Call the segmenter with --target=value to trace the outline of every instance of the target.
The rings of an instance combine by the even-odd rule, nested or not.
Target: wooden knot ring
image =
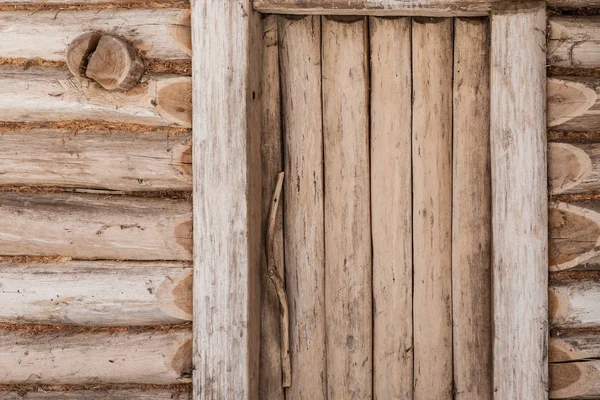
[[[68,67],[72,74],[79,77],[92,79],[107,90],[129,90],[139,83],[145,68],[143,62],[134,47],[123,39],[112,35],[95,32],[90,32],[79,36],[72,41],[68,47],[66,59]]]

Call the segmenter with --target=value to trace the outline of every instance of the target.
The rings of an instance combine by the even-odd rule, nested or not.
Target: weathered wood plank
[[[548,151],[548,165],[549,183],[552,195],[583,193],[596,191],[600,190],[600,144],[596,143],[550,143]]]
[[[0,218],[3,222],[0,226],[0,255],[35,255],[48,256],[57,255],[83,259],[164,260],[191,260],[191,205],[189,201],[132,197],[62,194],[18,193],[2,192],[0,196]]]
[[[348,20],[329,19],[324,17],[322,23],[323,121],[324,142],[325,218],[325,296],[327,359],[327,399],[372,398],[372,280],[370,212],[369,157],[368,59],[367,19],[361,17]]]
[[[550,385],[550,391],[549,395],[551,399],[598,399],[600,396],[600,360],[591,360],[589,361],[582,361],[552,364],[549,365]]]
[[[600,358],[600,342],[597,330],[589,330],[586,332],[576,331],[558,334],[550,338],[549,347],[549,362],[555,362],[576,361],[580,360]]]
[[[452,254],[451,250],[452,210],[452,123],[453,19],[424,19],[413,19],[412,28],[413,112],[412,124],[413,230],[414,274],[413,278],[414,362],[414,398],[438,399],[452,399],[452,325],[451,270]]]
[[[591,68],[595,68],[600,67],[600,17],[596,16],[557,16],[549,18],[548,43],[548,63],[552,66],[562,67]]]
[[[253,11],[251,0],[209,0],[192,2],[192,22],[194,106],[193,146],[194,212],[194,365],[198,366],[193,376],[194,399],[239,399],[258,400],[258,384],[260,337],[260,285],[261,221],[261,166],[260,155],[261,117],[260,80],[261,75],[262,29],[259,14]]]
[[[4,400],[192,400],[191,395],[191,391],[187,392],[182,392],[177,390],[163,389],[150,389],[146,390],[138,389],[97,389],[91,389],[89,390],[51,391],[21,391],[17,390],[13,391],[0,391],[0,397]]]
[[[493,353],[494,399],[547,399],[548,370],[547,365],[547,334],[548,228],[546,137],[546,57],[545,50],[546,14],[545,3],[539,2],[518,13],[493,14],[491,20],[491,136],[493,272]]]
[[[326,399],[325,290],[324,213],[323,142],[321,90],[321,17],[307,17],[299,20],[280,17],[282,94],[285,172],[286,176],[284,190],[286,262],[286,276],[290,313],[290,333],[293,383],[286,393],[288,399],[299,399],[308,398],[316,400]]]
[[[180,135],[172,135],[161,132],[78,131],[47,129],[0,131],[0,157],[3,161],[0,176],[0,185],[13,185],[74,187],[130,191],[147,190],[191,190],[191,133]]]
[[[554,282],[549,289],[549,322],[553,327],[564,328],[581,328],[600,327],[600,310],[598,306],[600,299],[600,282],[595,280],[585,280],[573,280]]]
[[[564,8],[581,8],[588,7],[592,8],[596,7],[600,7],[600,0],[547,0],[547,4],[548,6]]]
[[[191,333],[189,329],[177,329],[169,331],[105,331],[95,332],[60,330],[41,333],[25,333],[17,331],[0,331],[0,384],[90,384],[113,383],[166,384],[191,382],[192,365]]]
[[[596,131],[600,129],[600,102],[599,98],[600,90],[600,83],[597,78],[589,77],[554,77],[547,80],[548,127],[557,131]]]
[[[452,257],[453,341],[455,400],[492,399],[492,367],[491,248],[491,198],[490,145],[489,24],[487,19],[455,19],[453,111],[453,188],[452,211]]]
[[[190,17],[189,10],[177,8],[171,9],[115,9],[68,11],[41,11],[32,13],[31,11],[7,11],[0,13],[0,26],[2,26],[3,44],[0,48],[0,58],[40,58],[46,60],[64,60],[67,48],[71,41],[81,34],[91,31],[100,31],[121,37],[132,43],[144,58],[171,60],[189,59],[191,52]]]
[[[78,6],[79,8],[92,7],[112,8],[116,5],[120,5],[124,8],[156,8],[189,7],[189,2],[186,0],[87,0],[83,3],[82,0],[0,0],[0,5],[8,7],[16,5],[19,6],[30,6],[33,11],[39,11],[35,9],[44,6],[54,6],[58,9],[62,6]]]
[[[0,119],[6,121],[60,121],[85,119],[99,121],[143,124],[148,125],[166,125],[177,124],[187,127],[191,126],[191,81],[189,77],[169,75],[149,75],[145,82],[126,92],[109,92],[95,83],[76,78],[65,68],[32,67],[28,69],[4,66],[0,68]]]
[[[257,11],[264,13],[295,14],[355,15],[404,16],[427,16],[431,17],[456,16],[483,16],[489,14],[492,5],[507,2],[504,0],[254,0],[254,6]]]
[[[11,264],[7,262],[0,262],[0,323],[15,323],[55,324],[109,326],[174,324],[192,321],[192,271],[189,265],[181,263],[113,262],[108,261],[94,262],[74,262],[39,264],[34,263],[20,264]]]
[[[572,203],[552,202],[549,211],[549,230],[550,234],[549,241],[550,250],[549,255],[549,271],[558,271],[572,269],[598,269],[600,265],[600,204],[593,202]]]
[[[411,48],[411,22],[409,18],[392,19],[370,18],[371,97],[371,202],[373,249],[373,307],[376,312],[373,317],[373,397],[383,399],[411,399],[413,390],[412,312],[412,193],[406,189],[412,187],[411,164],[411,59],[407,56]]]
[[[262,135],[261,139],[262,173],[262,232],[266,232],[274,188],[278,173],[283,170],[282,153],[282,144],[280,86],[278,16],[270,15],[263,20],[263,54],[261,83],[262,87]],[[268,269],[266,254],[262,254],[260,275],[261,279],[261,334],[259,384],[259,399],[284,400],[284,394],[282,385],[280,316],[279,303],[276,290],[268,275]],[[278,212],[275,231],[273,257],[278,270],[279,276],[284,277],[283,220],[282,216],[283,212]],[[266,248],[264,242],[262,248]]]

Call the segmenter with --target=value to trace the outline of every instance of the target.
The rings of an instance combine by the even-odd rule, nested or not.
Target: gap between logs
[[[269,277],[276,289],[280,307],[281,355],[282,372],[283,378],[282,387],[291,387],[291,366],[289,344],[289,316],[287,296],[283,280],[279,274],[275,262],[274,250],[275,244],[275,228],[277,215],[285,172],[279,172],[277,181],[271,202],[266,239],[267,268]]]

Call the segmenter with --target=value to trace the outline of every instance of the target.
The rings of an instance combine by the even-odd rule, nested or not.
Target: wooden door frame
[[[494,397],[498,399],[520,398],[548,399],[547,339],[548,229],[546,155],[546,16],[545,3],[497,0],[356,0],[352,2],[335,0],[255,0],[254,8],[251,0],[192,0],[193,89],[194,253],[194,302],[193,399],[258,399],[260,303],[259,265],[261,248],[260,75],[262,33],[259,13],[458,17],[463,16],[491,16],[491,122],[493,289],[494,363]]]

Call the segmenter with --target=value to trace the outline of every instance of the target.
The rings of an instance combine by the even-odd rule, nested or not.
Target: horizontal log
[[[191,260],[192,211],[190,201],[138,197],[83,195],[57,193],[41,194],[2,192],[0,199],[0,255],[34,255],[47,256],[56,255],[84,259],[149,260]]]
[[[600,16],[557,16],[549,18],[548,39],[547,43],[548,49],[548,63],[552,66],[570,68],[595,68],[600,67]]]
[[[26,333],[12,330],[0,331],[0,384],[72,384],[77,385],[111,383],[162,384],[186,383],[191,381],[191,372],[192,346],[190,329],[158,330],[141,331],[129,330],[112,332],[106,331],[57,330],[45,333]]]
[[[590,192],[600,190],[600,143],[550,143],[548,153],[549,183],[552,195],[565,194],[573,194]]]
[[[67,68],[55,68],[33,67],[27,69],[10,66],[0,67],[0,121],[43,121],[86,120],[141,124],[159,126],[176,124],[187,127],[191,127],[191,81],[190,77],[161,74],[149,75],[145,82],[126,92],[109,92],[93,82],[73,77]]]
[[[549,288],[549,321],[552,326],[559,328],[585,328],[600,327],[600,297],[600,281],[584,279],[586,280],[576,280],[560,281],[552,283]]]
[[[192,400],[191,391],[181,391],[174,389],[90,389],[88,390],[50,391],[28,391],[24,390],[0,391],[0,398],[4,400]]]
[[[484,16],[489,14],[493,6],[511,2],[503,0],[371,0],[254,0],[254,8],[261,13],[292,14],[353,15],[398,16],[421,16],[440,17],[463,16]]]
[[[600,130],[600,103],[599,99],[600,89],[600,82],[597,78],[591,77],[556,77],[548,79],[547,87],[548,105],[547,111],[548,115],[547,123],[549,128],[556,131],[596,131]]]
[[[552,7],[565,8],[574,8],[595,7],[600,7],[600,0],[547,0],[547,5]]]
[[[591,360],[587,361],[583,361],[549,364],[550,386],[550,391],[549,395],[550,399],[598,399],[600,396],[600,360]]]
[[[595,330],[590,330],[583,332],[577,331],[564,333],[551,337],[549,344],[549,362],[560,362],[573,361],[600,358],[600,333]]]
[[[161,132],[80,131],[47,129],[21,130],[0,131],[0,157],[3,161],[0,176],[0,185],[16,185],[76,187],[129,191],[147,190],[191,190],[191,133],[179,135],[172,135]]]
[[[549,214],[549,271],[557,271],[575,269],[600,269],[600,203],[596,202],[566,203],[560,202],[555,202],[550,205]]]
[[[3,44],[0,48],[0,58],[39,58],[47,60],[64,60],[69,43],[78,36],[88,31],[100,31],[121,37],[132,43],[142,56],[146,58],[171,60],[188,59],[191,53],[190,17],[188,10],[177,8],[171,9],[117,9],[69,11],[42,11],[33,13],[29,11],[7,11],[0,13],[0,25],[2,29]]]
[[[176,324],[192,320],[192,271],[189,265],[181,263],[115,262],[104,261],[86,262],[75,261],[64,263],[42,263],[12,264],[0,261],[0,323],[20,323],[110,326]]]

